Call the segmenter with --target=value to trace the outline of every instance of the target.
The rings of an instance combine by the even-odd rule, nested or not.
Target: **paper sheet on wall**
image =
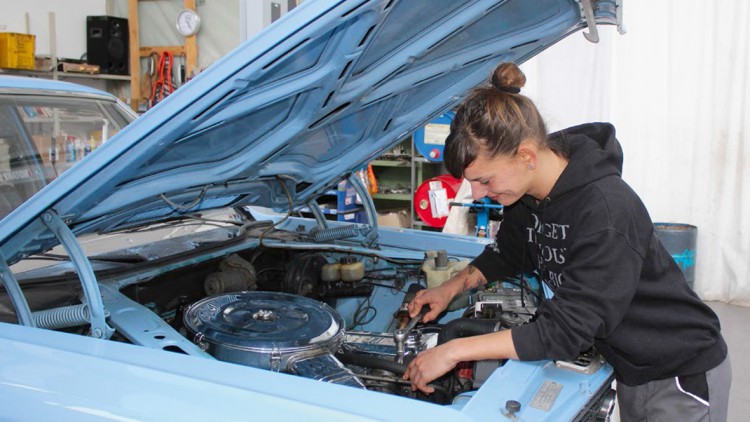
[[[429,191],[429,195],[431,210],[432,217],[435,218],[447,217],[449,213],[449,202],[447,196],[447,190],[443,188],[439,189]]]
[[[450,125],[444,124],[433,124],[435,123],[425,125],[424,136],[424,143],[428,145],[444,145],[447,138],[450,133]]]

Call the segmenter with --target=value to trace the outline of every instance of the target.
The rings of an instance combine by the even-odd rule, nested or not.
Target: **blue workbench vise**
[[[490,227],[491,213],[502,214],[503,206],[493,201],[487,197],[481,198],[483,199],[473,201],[473,203],[451,202],[450,206],[460,206],[469,207],[471,212],[476,212],[477,218],[475,236],[480,237],[489,237],[491,232]]]

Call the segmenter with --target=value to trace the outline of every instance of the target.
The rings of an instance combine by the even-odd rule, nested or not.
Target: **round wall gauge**
[[[197,13],[193,10],[189,9],[183,9],[178,15],[176,21],[176,27],[179,33],[184,36],[188,36],[195,35],[198,31],[200,27],[201,20]]]

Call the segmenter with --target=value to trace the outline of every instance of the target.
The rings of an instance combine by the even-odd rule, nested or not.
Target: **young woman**
[[[618,383],[617,389],[621,420],[725,421],[732,372],[717,316],[692,292],[679,268],[657,238],[647,210],[635,192],[621,179],[622,153],[612,125],[605,123],[586,124],[548,135],[542,118],[531,100],[519,93],[526,77],[513,63],[503,63],[494,70],[490,86],[475,89],[457,110],[445,148],[445,165],[454,176],[469,180],[475,200],[486,196],[504,205],[504,218],[495,240],[467,268],[439,287],[420,291],[409,305],[410,315],[416,316],[425,304],[431,308],[422,321],[434,320],[458,293],[503,278],[533,271],[554,293],[554,297],[539,305],[534,321],[510,330],[456,339],[420,353],[409,365],[403,379],[411,380],[412,388],[432,393],[428,383],[452,369],[458,362],[487,359],[571,360],[594,346],[614,368]]]

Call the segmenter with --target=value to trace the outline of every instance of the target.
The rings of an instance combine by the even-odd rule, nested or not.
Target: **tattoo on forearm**
[[[472,265],[468,265],[467,268],[468,275],[471,276],[477,273],[479,277],[475,280],[471,280],[471,278],[466,278],[464,285],[464,290],[469,290],[473,288],[476,288],[487,283],[486,279],[482,275],[476,267]]]

